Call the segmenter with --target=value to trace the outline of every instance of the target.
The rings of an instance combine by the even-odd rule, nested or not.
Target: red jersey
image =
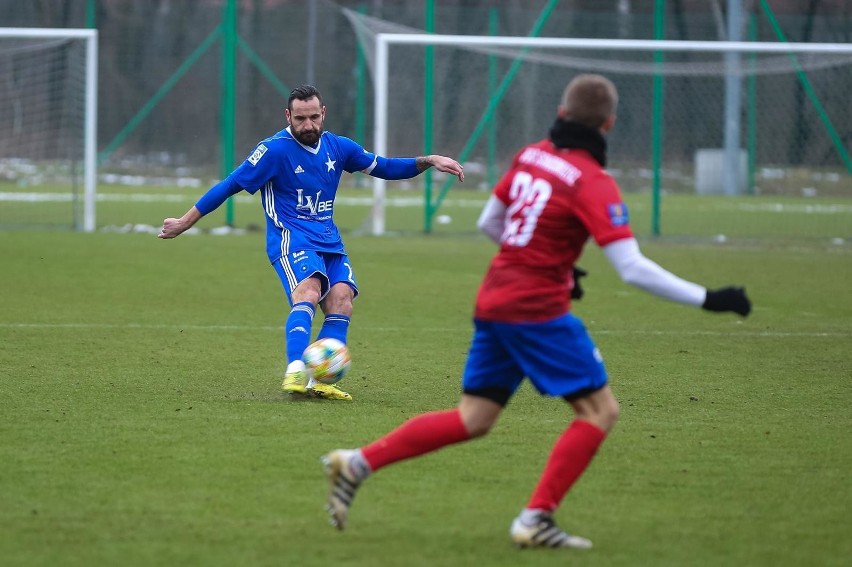
[[[549,320],[565,314],[570,310],[570,293],[573,267],[590,235],[601,247],[620,239],[633,237],[628,221],[627,211],[617,185],[587,150],[574,148],[557,148],[548,138],[522,149],[515,157],[511,167],[495,187],[492,194],[506,205],[505,218],[500,250],[492,261],[479,290],[474,315],[478,319],[508,322],[533,322]]]

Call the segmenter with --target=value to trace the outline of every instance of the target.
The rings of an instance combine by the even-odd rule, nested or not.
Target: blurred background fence
[[[101,185],[186,187],[196,195],[239,163],[259,140],[284,127],[283,109],[290,89],[307,81],[320,87],[328,109],[326,128],[370,147],[373,142],[369,39],[375,31],[425,31],[448,34],[625,39],[722,40],[728,37],[724,0],[639,1],[519,0],[512,1],[270,0],[35,0],[28,2],[0,0],[0,27],[96,27],[99,34],[98,162]],[[627,192],[715,193],[714,188],[702,192],[701,167],[713,167],[723,138],[725,61],[719,56],[699,59],[685,54],[665,57],[682,71],[663,73],[662,112],[658,117],[662,186],[654,189],[652,144],[655,70],[653,54],[609,53],[585,54],[575,66],[521,63],[488,124],[489,134],[471,147],[466,157],[472,177],[464,189],[485,190],[517,148],[546,134],[564,83],[576,72],[599,71],[613,77],[622,94],[618,125],[611,139],[613,173]],[[847,98],[852,86],[849,55],[750,61],[752,73],[744,73],[742,99],[743,193],[805,199],[829,198],[834,205],[830,236],[852,238],[849,148],[852,144],[852,114]],[[419,46],[393,52],[389,107],[388,154],[410,155],[428,152],[460,155],[498,85],[518,65],[519,51],[501,56]],[[742,40],[849,44],[852,37],[852,5],[840,0],[783,1],[743,0]],[[8,161],[28,158],[3,148],[3,183],[21,183]],[[815,216],[813,228],[826,224]]]

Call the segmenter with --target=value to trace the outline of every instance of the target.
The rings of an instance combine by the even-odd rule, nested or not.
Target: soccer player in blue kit
[[[222,204],[231,196],[243,190],[251,194],[259,192],[266,217],[266,249],[269,260],[279,276],[291,307],[285,326],[287,366],[282,388],[285,392],[327,399],[351,400],[351,396],[333,386],[314,381],[307,373],[301,357],[310,342],[312,322],[318,304],[326,317],[316,339],[330,337],[346,343],[354,296],[359,295],[356,279],[338,229],[333,220],[333,207],[339,183],[344,171],[351,173],[358,171],[388,180],[413,178],[430,167],[464,180],[463,166],[449,157],[434,155],[406,158],[386,158],[369,152],[352,140],[323,130],[326,109],[319,92],[314,86],[304,85],[291,91],[285,111],[288,127],[258,144],[249,157],[226,178],[206,192],[181,218],[166,218],[158,238],[175,238]]]

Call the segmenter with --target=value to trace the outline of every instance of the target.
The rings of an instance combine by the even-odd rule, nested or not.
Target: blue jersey
[[[261,200],[267,219],[267,252],[271,263],[292,252],[305,250],[336,253],[346,253],[337,227],[333,221],[334,203],[342,172],[364,171],[369,174],[377,164],[377,157],[352,140],[324,131],[315,147],[303,145],[292,136],[289,127],[259,143],[249,156],[230,176],[242,188],[252,194],[261,191]]]

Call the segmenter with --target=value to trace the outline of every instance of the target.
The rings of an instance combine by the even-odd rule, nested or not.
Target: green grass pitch
[[[568,406],[522,388],[490,436],[386,469],[368,481],[356,498],[347,531],[339,534],[326,524],[320,456],[330,448],[362,445],[419,412],[454,406],[471,328],[470,315],[474,294],[494,247],[483,238],[455,233],[377,238],[350,234],[348,245],[361,289],[350,331],[353,371],[340,385],[355,397],[353,404],[290,400],[280,392],[286,299],[263,253],[263,235],[254,231],[240,236],[188,235],[167,243],[147,234],[23,231],[0,234],[0,563],[7,566],[177,565],[511,566],[571,564],[589,566],[754,566],[845,565],[851,556],[852,454],[852,258],[847,247],[744,246],[641,240],[646,255],[678,274],[711,287],[744,282],[756,306],[747,321],[660,301],[620,282],[597,248],[589,249],[580,264],[589,271],[585,298],[575,305],[605,356],[613,388],[622,405],[622,419],[556,516],[561,525],[596,542],[589,552],[517,551],[509,543],[508,526],[529,495],[552,444],[571,418]],[[170,203],[151,211],[147,223],[156,224],[167,214],[180,214],[188,203]],[[472,222],[478,210],[453,211],[454,225]]]

